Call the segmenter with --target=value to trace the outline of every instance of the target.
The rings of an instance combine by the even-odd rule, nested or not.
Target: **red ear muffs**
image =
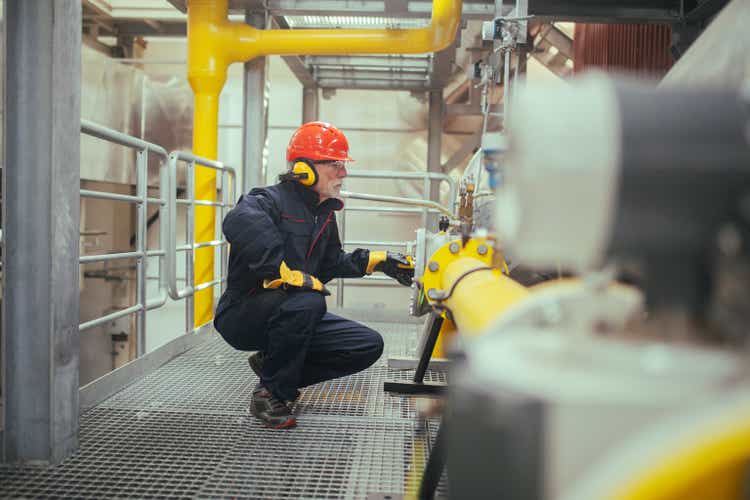
[[[313,163],[306,160],[296,160],[292,168],[290,174],[299,182],[305,186],[310,187],[315,185],[318,181],[318,175]]]

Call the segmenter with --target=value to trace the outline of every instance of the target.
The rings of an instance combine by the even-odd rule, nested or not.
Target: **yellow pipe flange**
[[[474,336],[484,330],[495,318],[509,307],[526,297],[530,293],[527,289],[492,266],[494,250],[485,239],[472,238],[464,246],[459,239],[445,244],[431,256],[421,279],[427,299],[433,307],[450,311],[451,316],[462,335]]]
[[[443,245],[431,255],[426,264],[423,276],[421,278],[424,291],[428,301],[435,306],[436,301],[430,298],[430,290],[443,291],[444,286],[442,280],[443,274],[449,263],[465,257],[476,259],[486,266],[491,267],[494,253],[494,248],[488,243],[486,239],[476,238],[470,238],[464,246],[460,239],[453,240]]]

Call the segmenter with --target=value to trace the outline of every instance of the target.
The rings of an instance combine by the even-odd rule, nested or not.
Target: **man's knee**
[[[363,327],[365,330],[363,335],[364,339],[363,343],[365,347],[363,350],[366,363],[369,366],[376,362],[382,355],[384,348],[384,342],[382,337],[378,332],[367,327]]]

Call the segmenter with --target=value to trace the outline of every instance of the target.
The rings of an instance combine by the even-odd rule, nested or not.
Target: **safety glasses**
[[[323,165],[332,167],[338,170],[346,169],[348,165],[348,162],[344,161],[339,161],[326,160],[322,161],[319,161],[315,162],[315,165]]]

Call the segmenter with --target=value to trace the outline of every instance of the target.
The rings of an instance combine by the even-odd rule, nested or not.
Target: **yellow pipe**
[[[750,413],[746,405],[736,411],[738,415],[730,421],[711,423],[705,428],[696,430],[686,440],[687,444],[669,451],[669,456],[658,461],[644,459],[642,473],[632,478],[627,484],[615,485],[615,493],[601,496],[613,500],[686,500],[704,498],[714,500],[739,500],[747,497],[747,468],[750,461]]]
[[[424,53],[442,50],[453,43],[461,16],[462,0],[434,0],[431,24],[425,28],[402,30],[340,30],[336,29],[286,30],[259,30],[245,24],[228,22],[228,0],[188,0],[188,79],[195,94],[193,154],[216,160],[218,97],[225,82],[228,65],[234,62],[243,62],[262,55],[304,54],[308,55],[335,54],[387,54]],[[215,211],[209,207],[200,207],[196,209],[195,226],[196,242],[212,241],[215,224]],[[196,166],[196,199],[215,200],[215,172],[211,169]],[[195,253],[195,284],[211,281],[213,277],[213,248],[204,248]],[[195,295],[195,326],[199,326],[211,320],[213,313],[213,289],[209,288]]]
[[[529,295],[530,291],[495,268],[487,269],[486,262],[470,257],[461,257],[448,264],[442,274],[442,290],[453,290],[449,298],[444,301],[444,305],[450,310],[454,320],[462,335],[469,336],[474,336],[480,333],[485,329],[503,312]],[[473,269],[483,269],[478,271]]]
[[[194,126],[193,137],[193,150],[196,155],[212,159],[217,158],[217,133],[204,133],[205,130],[218,130],[218,94],[206,93],[196,93],[195,98],[194,123],[201,126]],[[214,241],[215,215],[215,209],[211,206],[195,206],[195,231],[194,236],[196,242]],[[216,197],[216,174],[214,169],[196,166],[195,177],[195,199],[215,201]],[[214,266],[214,247],[206,247],[195,250],[194,285],[212,281]],[[194,301],[194,326],[197,327],[211,320],[213,316],[213,298],[214,288],[210,287],[195,293]]]

